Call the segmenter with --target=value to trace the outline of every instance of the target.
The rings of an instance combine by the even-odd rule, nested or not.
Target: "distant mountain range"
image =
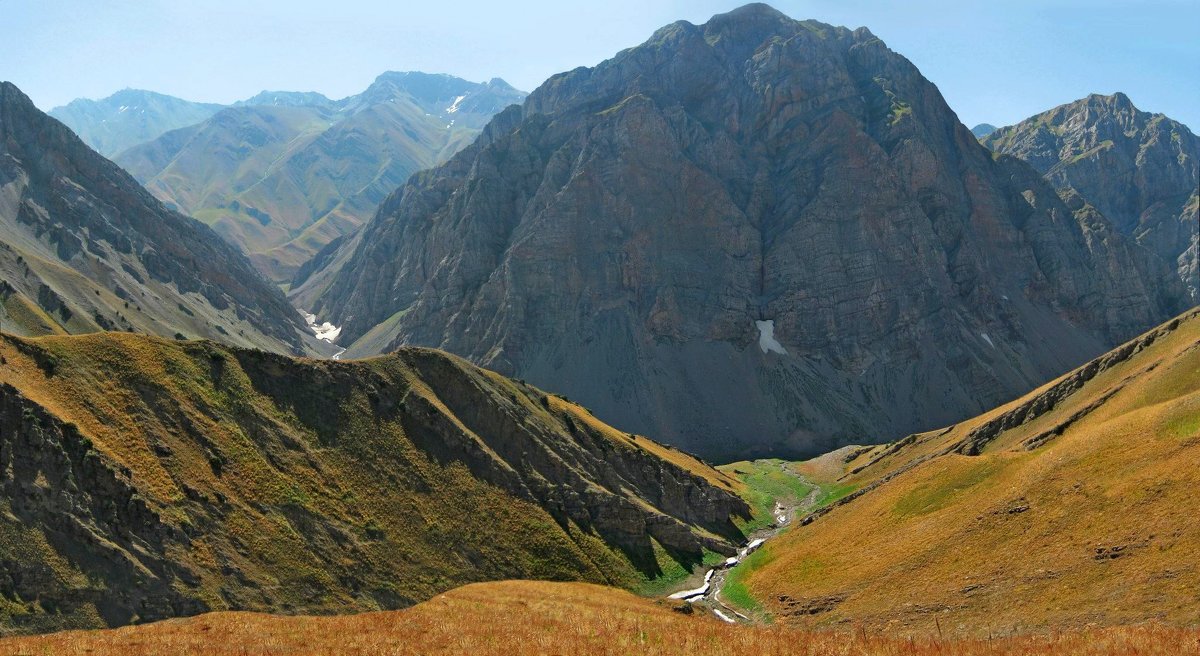
[[[985,137],[993,132],[997,129],[996,126],[986,123],[981,123],[972,128],[971,131],[976,137],[981,138]]]
[[[415,171],[437,164],[470,142],[493,114],[526,96],[497,78],[481,85],[446,75],[385,72],[362,94],[335,101],[318,93],[266,91],[226,108],[171,99],[135,111],[146,117],[137,132],[122,136],[122,144],[137,138],[138,144],[117,154],[114,159],[171,207],[202,220],[249,255],[260,270],[278,282],[289,283],[297,268],[328,242],[354,229],[372,215],[380,202]],[[110,113],[122,118],[130,109],[120,110],[136,92],[123,92],[103,101],[78,101],[56,111],[81,134],[108,133],[118,129]],[[173,128],[151,135],[146,123]],[[82,113],[80,106],[106,109]]]
[[[476,142],[443,165],[412,177],[359,233],[323,253],[291,296],[341,328],[347,357],[372,355],[408,344],[436,346],[578,399],[616,427],[643,432],[719,461],[758,453],[808,455],[849,442],[875,442],[965,419],[1028,389],[1187,307],[1190,298],[1170,268],[1104,220],[1076,214],[1031,166],[1013,158],[994,159],[914,66],[869,32],[791,19],[765,5],[751,5],[698,25],[676,22],[602,64],[553,76],[520,105],[497,114]]]
[[[199,123],[222,109],[222,104],[198,103],[150,91],[131,89],[125,89],[101,100],[77,99],[64,106],[54,108],[48,113],[71,128],[86,144],[106,157],[111,158],[132,146],[152,140],[171,130]]]
[[[167,209],[122,169],[93,151],[63,124],[39,111],[19,89],[6,82],[0,84],[0,322],[3,331],[20,335],[83,333],[102,330],[133,331],[169,337],[208,337],[232,344],[293,353],[314,353],[315,340],[278,289],[257,272],[243,255],[198,221]]]
[[[1054,185],[1072,210],[1086,221],[1098,214],[1112,222],[1117,231],[1132,238],[1171,264],[1187,286],[1193,302],[1200,301],[1200,219],[1197,212],[1200,205],[1200,139],[1185,125],[1162,115],[1139,110],[1123,92],[1107,96],[1095,94],[1033,116],[1014,126],[1000,128],[983,139],[984,144],[998,153],[1015,156],[1029,163]]]

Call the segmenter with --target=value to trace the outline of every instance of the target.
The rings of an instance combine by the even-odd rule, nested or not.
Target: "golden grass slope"
[[[1200,632],[1152,626],[1068,632],[1062,634],[986,640],[889,637],[863,631],[809,632],[781,627],[731,626],[708,616],[689,616],[671,611],[669,606],[614,589],[587,584],[511,581],[467,585],[407,610],[331,617],[291,617],[226,612],[113,630],[61,633],[45,636],[0,640],[0,656],[145,656],[165,654],[219,656],[297,656],[317,654],[364,656],[468,654],[472,656],[575,655],[747,656],[917,656],[953,654],[957,656],[1090,656],[1136,654],[1143,656],[1175,656],[1200,650]]]
[[[1154,622],[1191,627],[1200,620],[1200,347],[1200,318],[1196,309],[1013,402],[970,421],[875,448],[844,451],[833,474],[827,457],[806,468],[864,492],[809,523],[787,532],[765,546],[762,566],[745,578],[752,594],[784,624],[830,627],[853,621],[875,630],[1001,634],[1053,628]]]
[[[505,578],[579,580],[633,586],[659,575],[666,560],[699,561],[707,549],[729,549],[739,536],[730,515],[746,511],[724,475],[676,451],[669,463],[658,445],[605,428],[580,409],[443,353],[415,348],[365,361],[343,362],[300,359],[202,342],[178,342],[128,333],[33,338],[0,337],[0,633],[102,627],[222,609],[320,613],[398,608],[467,582]]]

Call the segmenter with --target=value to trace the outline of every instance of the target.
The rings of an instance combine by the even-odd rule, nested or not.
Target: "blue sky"
[[[554,72],[595,64],[623,48],[642,42],[659,26],[682,18],[696,23],[744,3],[734,0],[604,0],[599,2],[459,0],[450,3],[352,0],[219,0],[0,0],[5,35],[0,44],[0,78],[14,81],[44,110],[78,97],[103,97],[124,87],[145,88],[198,101],[231,102],[264,90],[316,90],[335,98],[357,93],[384,69],[446,72],[477,81],[499,76],[528,91]],[[987,122],[1004,125],[1092,92],[1125,91],[1141,109],[1166,113],[1196,129],[1200,126],[1200,0],[1113,1],[1109,0],[961,0],[778,0],[772,4],[789,15],[855,27],[865,25],[897,51],[908,57],[938,86],[966,125]]]

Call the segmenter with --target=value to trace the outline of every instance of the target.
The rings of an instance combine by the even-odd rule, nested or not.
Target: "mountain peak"
[[[342,326],[350,358],[409,344],[432,344],[567,393],[628,429],[664,436],[713,459],[763,452],[806,454],[871,427],[874,435],[897,435],[965,418],[984,390],[997,402],[1062,367],[1098,352],[1103,339],[1124,337],[1175,310],[1175,288],[1143,276],[1139,252],[1114,239],[1109,252],[1092,255],[1078,223],[1052,219],[1068,210],[1033,170],[986,157],[935,88],[909,61],[863,31],[788,18],[765,5],[751,5],[696,26],[678,21],[592,68],[581,68],[549,78],[518,110],[495,117],[482,138],[439,168],[415,177],[376,214],[313,306]],[[878,385],[923,391],[900,408],[843,401]],[[1009,323],[1000,299],[1019,296],[1054,316],[1054,328],[1031,320]],[[776,402],[804,397],[809,384],[842,388],[854,391],[797,409]],[[817,253],[866,254],[862,270],[804,264]],[[1119,317],[1098,310],[1125,289],[1152,289]],[[861,317],[912,316],[922,327],[904,335]],[[1072,268],[1043,290],[1030,287],[1030,274],[1046,266]],[[966,368],[946,354],[983,348],[989,358]],[[962,318],[936,325],[917,319],[935,311]],[[969,300],[952,291],[966,286],[993,304]],[[953,398],[924,381],[952,380]],[[844,299],[832,317],[818,298]],[[1041,249],[1049,240],[1066,245],[1066,256]],[[748,348],[763,343],[769,326],[778,349]],[[1086,306],[1078,300],[1093,292],[1105,300]],[[1073,267],[1093,259],[1125,265]],[[996,210],[983,218],[969,208],[986,205]],[[899,363],[920,358],[920,373]],[[1009,360],[1004,343],[1022,345]]]
[[[713,15],[703,26],[705,33],[711,35],[745,36],[757,40],[763,37],[767,33],[777,32],[799,22],[764,3],[752,3],[725,13]]]
[[[1122,92],[1118,91],[1110,95],[1096,94],[1091,94],[1081,101],[1090,104],[1097,104],[1119,110],[1132,111],[1138,111],[1128,96]]]
[[[505,90],[518,91],[517,89],[503,79],[498,77],[493,77],[485,84],[489,87]]]
[[[756,2],[747,4],[715,17],[742,18],[765,18],[775,20],[780,20],[793,21],[790,17],[766,3]]]
[[[15,129],[16,121],[18,116],[27,114],[30,109],[36,109],[30,98],[14,84],[8,81],[1,81],[0,86],[0,135]]]

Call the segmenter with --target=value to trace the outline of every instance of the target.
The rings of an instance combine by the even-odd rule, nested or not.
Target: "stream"
[[[815,505],[821,493],[819,486],[814,486],[804,499],[793,505],[786,505],[777,500],[772,511],[775,523],[751,533],[746,544],[740,548],[737,555],[730,557],[723,563],[706,571],[704,584],[700,587],[671,594],[668,599],[685,601],[693,605],[709,609],[715,616],[728,623],[753,623],[754,620],[723,601],[719,595],[725,584],[728,574],[748,556],[780,533],[794,521],[798,510],[811,510]]]

